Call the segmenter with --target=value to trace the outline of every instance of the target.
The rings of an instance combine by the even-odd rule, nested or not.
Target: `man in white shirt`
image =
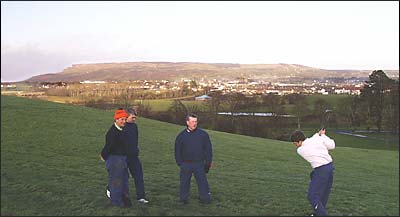
[[[306,138],[303,132],[299,130],[294,131],[291,135],[291,140],[297,148],[297,153],[307,161],[310,163],[313,170],[310,175],[311,180],[310,183],[307,197],[313,209],[316,216],[327,216],[326,206],[333,182],[333,174],[334,168],[332,158],[327,151],[335,148],[335,142],[326,135],[326,129],[322,129],[317,133],[315,133],[311,138]]]

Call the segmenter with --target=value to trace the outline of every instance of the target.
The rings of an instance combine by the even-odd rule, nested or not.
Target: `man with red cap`
[[[122,141],[122,130],[125,125],[128,115],[123,109],[119,109],[115,111],[114,118],[115,121],[108,131],[106,135],[106,142],[102,150],[101,155],[101,159],[105,161],[106,167],[108,174],[108,187],[109,185],[111,203],[116,206],[121,207],[131,207],[131,202],[129,198],[129,190],[128,179],[129,177],[127,167],[127,148],[126,144]]]

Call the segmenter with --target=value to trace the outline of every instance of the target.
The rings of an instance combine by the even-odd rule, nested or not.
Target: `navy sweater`
[[[124,142],[127,146],[127,153],[128,157],[131,156],[138,156],[139,152],[138,143],[138,129],[136,123],[129,123],[127,122],[123,129],[123,137],[122,137]]]
[[[113,124],[108,131],[106,135],[106,143],[102,150],[101,155],[105,161],[106,160],[107,160],[110,155],[121,155],[126,156],[127,154],[127,148],[126,144],[122,141],[122,131],[118,130],[115,126],[114,124]]]
[[[193,131],[186,129],[179,133],[176,139],[175,144],[175,159],[177,164],[180,165],[185,161],[204,161],[209,165],[212,161],[212,145],[208,133],[201,129],[198,128]]]

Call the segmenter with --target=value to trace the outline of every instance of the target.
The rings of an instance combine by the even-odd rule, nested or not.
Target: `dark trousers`
[[[197,183],[199,195],[202,202],[210,202],[211,200],[211,195],[207,178],[206,174],[204,170],[204,163],[199,161],[200,162],[185,162],[181,164],[180,169],[180,200],[183,201],[187,201],[189,197],[191,181],[192,174],[194,174]]]
[[[137,199],[140,199],[145,198],[144,180],[143,177],[143,171],[141,162],[138,156],[128,156],[128,157],[127,161],[129,170],[131,175],[134,179],[135,186]]]
[[[332,161],[331,163],[318,167],[313,170],[310,175],[311,180],[309,186],[308,194],[307,197],[314,211],[314,214],[318,216],[327,216],[326,206],[333,182],[333,175],[334,167]]]
[[[125,206],[123,198],[124,196],[129,195],[128,174],[126,159],[126,156],[110,155],[106,161],[106,168],[108,172],[108,184],[110,192],[111,201],[113,205],[120,206]]]

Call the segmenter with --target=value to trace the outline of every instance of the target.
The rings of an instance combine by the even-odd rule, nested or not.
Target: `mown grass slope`
[[[135,205],[131,208],[124,209],[105,207],[106,199],[105,195],[106,173],[103,162],[99,158],[99,154],[104,144],[104,136],[113,121],[111,112],[76,106],[5,96],[1,96],[1,215],[149,215],[153,216],[182,215],[305,215],[311,213],[306,197],[311,167],[299,156],[291,143],[231,134],[213,131],[209,131],[214,150],[214,167],[208,175],[214,201],[208,205],[199,204],[197,200],[197,187],[193,178],[192,183],[190,204],[183,206],[178,204],[179,170],[174,161],[174,139],[183,126],[175,125],[143,118],[139,118],[138,122],[140,137],[141,159],[143,164],[146,192],[151,204],[145,205]],[[331,152],[334,159],[336,169],[332,192],[327,208],[330,215],[399,215],[399,151],[362,149],[343,147],[337,143],[337,148]],[[130,178],[131,197],[134,198],[134,183]]]

